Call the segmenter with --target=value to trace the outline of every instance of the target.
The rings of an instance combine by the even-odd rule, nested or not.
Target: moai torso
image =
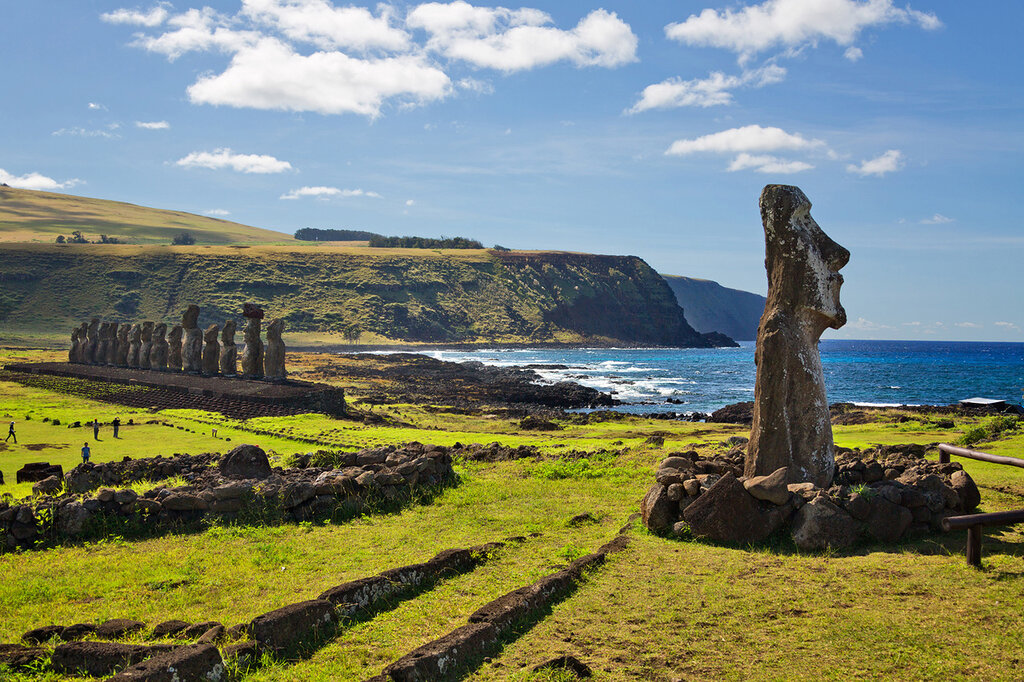
[[[224,325],[221,338],[222,344],[220,356],[220,371],[223,376],[234,377],[237,373],[237,347],[234,340],[234,336],[236,331],[236,324],[234,320],[227,320]]]
[[[219,371],[219,363],[220,349],[218,340],[219,326],[214,324],[209,326],[205,332],[204,337],[204,344],[202,354],[202,374],[210,376],[216,376]]]
[[[150,355],[152,347],[152,341],[154,322],[150,321],[144,321],[142,327],[140,337],[139,367],[143,369],[149,369],[151,365]]]
[[[154,328],[152,335],[152,343],[150,353],[150,368],[159,371],[166,371],[168,362],[168,350],[169,346],[165,337],[167,328],[166,323],[159,323]]]

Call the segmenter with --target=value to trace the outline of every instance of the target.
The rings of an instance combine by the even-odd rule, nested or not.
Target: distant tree
[[[58,244],[64,244],[66,240],[65,239],[64,235],[58,235],[55,241]]]
[[[116,237],[109,237],[106,235],[100,234],[100,244],[118,244],[122,242]]]
[[[195,244],[196,240],[194,236],[187,232],[183,232],[173,237],[171,244],[174,245],[191,245]]]
[[[446,237],[442,235],[440,239],[410,236],[398,237],[386,237],[378,236],[369,241],[369,247],[387,248],[385,247],[402,248],[445,249],[484,249],[482,242],[461,237]]]
[[[353,323],[345,326],[342,330],[343,337],[350,343],[353,343],[357,341],[361,335],[362,331],[357,324]]]
[[[85,244],[90,243],[82,234],[80,231],[73,231],[71,236],[67,241],[68,243]]]
[[[506,252],[512,250],[508,248],[501,245],[495,244],[492,250]]]
[[[368,241],[376,237],[381,237],[382,235],[366,231],[342,229],[333,229],[301,228],[295,232],[294,237],[299,240],[314,241]]]

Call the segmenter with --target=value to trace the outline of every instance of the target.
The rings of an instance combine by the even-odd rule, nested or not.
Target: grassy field
[[[458,462],[459,485],[442,493],[432,504],[338,524],[290,524],[262,527],[215,526],[204,531],[133,541],[112,537],[77,545],[0,555],[0,642],[14,642],[29,628],[50,623],[92,622],[130,616],[152,624],[171,618],[238,623],[278,606],[314,597],[329,586],[430,557],[438,550],[533,534],[523,544],[511,544],[489,562],[368,620],[346,624],[331,641],[298,661],[270,660],[246,680],[357,680],[367,678],[409,650],[464,624],[469,614],[489,600],[551,572],[610,539],[638,505],[659,460],[672,450],[720,451],[729,435],[745,435],[742,427],[628,418],[541,433],[519,432],[514,422],[496,417],[437,414],[415,405],[374,406],[402,425],[373,426],[312,415],[236,422],[203,412],[141,412],[0,381],[0,414],[16,418],[20,443],[0,452],[7,493],[26,491],[11,484],[16,463],[44,458],[71,467],[92,430],[66,428],[69,421],[118,416],[139,421],[114,442],[105,428],[93,449],[98,460],[183,452],[221,451],[240,442],[253,442],[282,456],[311,449],[296,437],[316,437],[346,448],[400,442],[534,444],[541,448],[543,459],[493,463]],[[1024,547],[1019,530],[995,528],[986,533],[982,571],[968,567],[963,558],[963,533],[935,536],[893,547],[865,545],[829,554],[802,554],[785,541],[754,549],[662,539],[634,526],[629,547],[468,677],[472,680],[549,680],[566,678],[529,672],[538,662],[569,653],[591,665],[598,680],[1017,679],[1024,654]],[[893,412],[870,424],[835,427],[837,443],[847,446],[953,441],[978,421],[958,418],[953,429],[939,429],[928,418],[896,423]],[[963,462],[981,488],[984,511],[1024,507],[1024,472],[1014,468]],[[1019,432],[977,448],[1017,456],[1024,452],[1024,434]],[[4,350],[0,359],[46,359],[45,352]],[[596,522],[572,528],[567,520],[586,511]],[[10,679],[62,680],[46,670]],[[655,433],[666,438],[662,449],[643,444]],[[360,408],[358,388],[346,387]]]
[[[70,238],[73,231],[80,231],[88,241],[98,241],[100,234],[129,243],[168,243],[184,230],[193,235],[199,243],[227,244],[233,243],[294,241],[288,234],[180,211],[157,209],[121,202],[56,193],[7,187],[0,187],[0,242],[53,243],[59,234]]]

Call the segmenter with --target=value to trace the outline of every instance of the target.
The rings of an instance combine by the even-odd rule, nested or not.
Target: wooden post
[[[967,562],[971,565],[980,568],[981,564],[982,531],[983,527],[980,523],[968,527],[966,554]]]

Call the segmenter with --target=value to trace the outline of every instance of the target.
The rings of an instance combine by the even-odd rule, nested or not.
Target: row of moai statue
[[[97,317],[73,330],[68,360],[72,363],[113,366],[229,377],[237,377],[238,353],[234,338],[237,326],[234,320],[227,320],[222,329],[218,324],[210,325],[204,332],[197,325],[200,308],[191,304],[183,315],[181,324],[173,326],[168,334],[167,324],[148,321],[138,324],[101,322]],[[263,311],[247,303],[243,315],[248,319],[243,331],[245,344],[241,359],[241,378],[281,381],[286,379],[285,346],[282,337],[284,321],[276,318],[268,324],[266,346],[261,339]]]

